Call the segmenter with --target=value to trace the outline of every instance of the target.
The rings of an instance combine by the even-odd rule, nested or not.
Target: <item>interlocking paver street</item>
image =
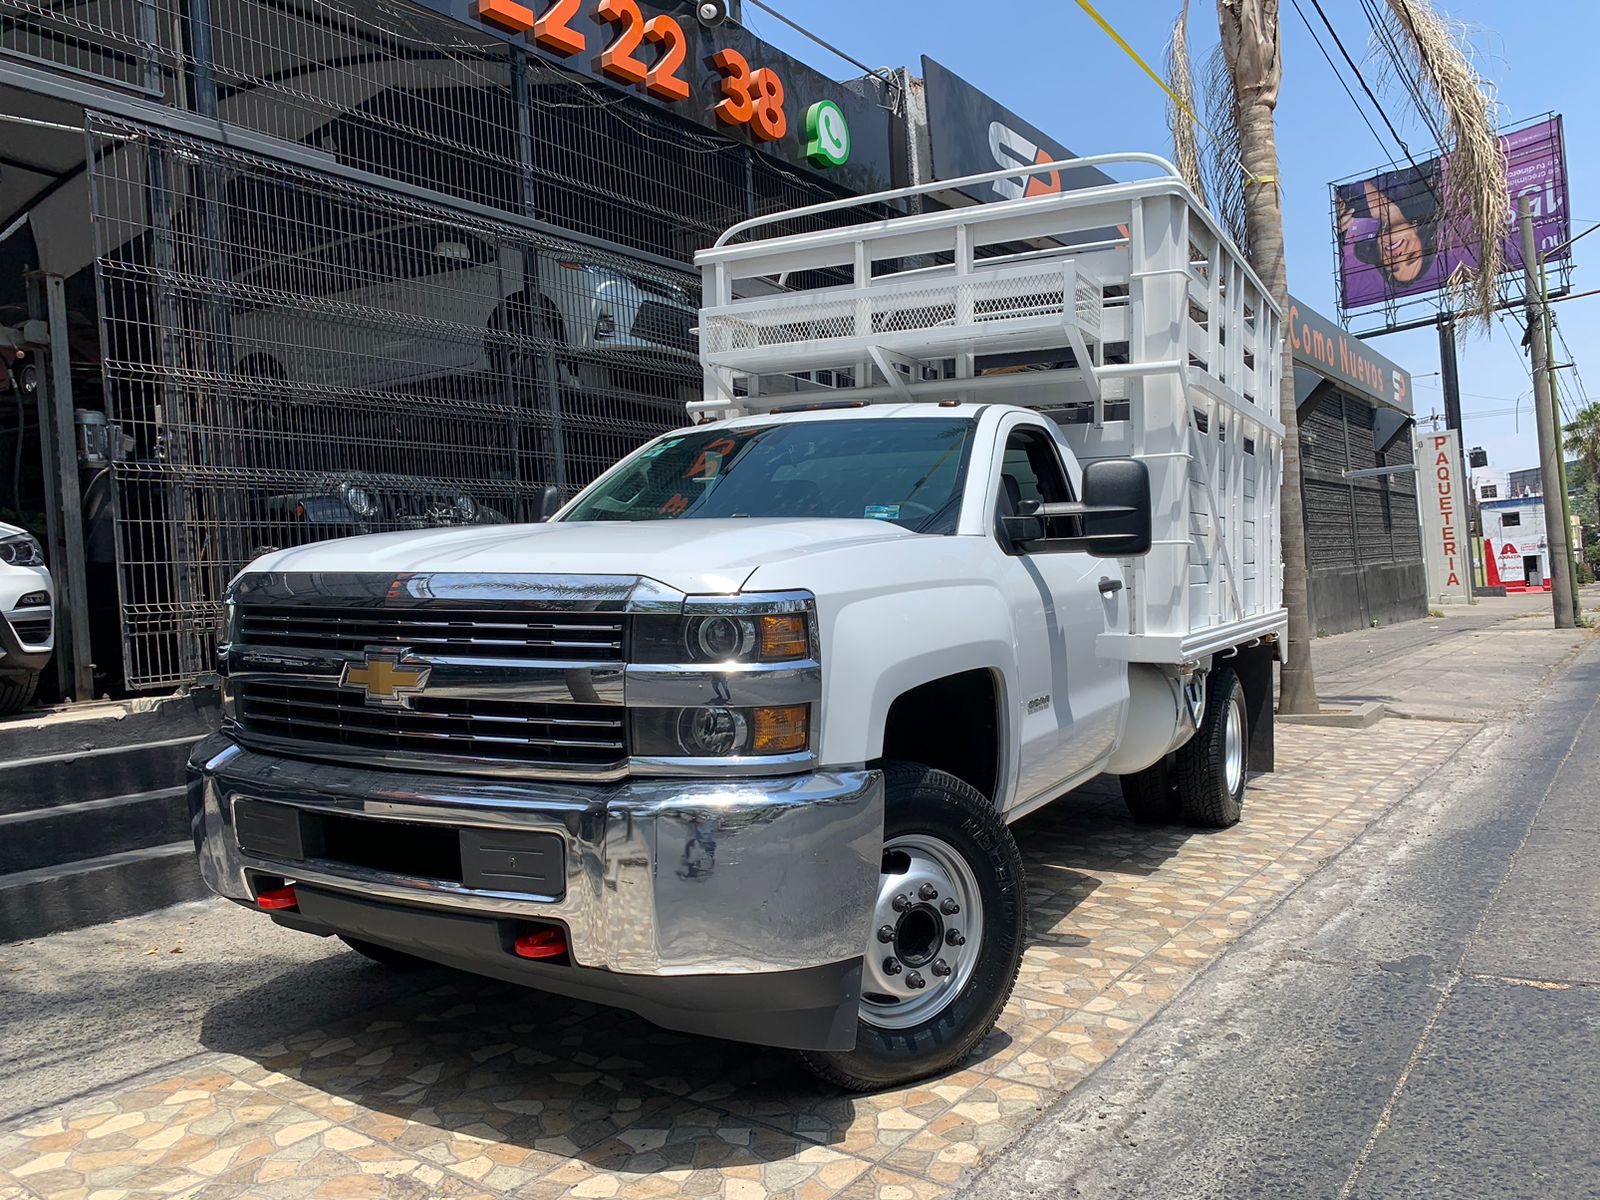
[[[1463,744],[1468,727],[1434,722],[1387,722],[1361,733],[1285,726],[1280,732],[1279,771],[1253,781],[1243,824],[1215,835],[1133,825],[1112,788],[1100,785],[1023,821],[1018,831],[1029,870],[1030,940],[1016,991],[999,1026],[963,1070],[906,1090],[853,1098],[803,1074],[786,1053],[666,1033],[631,1015],[462,977],[436,976],[437,986],[360,1017],[236,1053],[204,1055],[180,1071],[110,1088],[0,1134],[0,1183],[29,1198],[317,1196],[721,1197],[931,1197],[948,1193],[1106,1057],[1257,918]],[[294,1003],[294,994],[267,984],[239,1003],[272,1007]]]

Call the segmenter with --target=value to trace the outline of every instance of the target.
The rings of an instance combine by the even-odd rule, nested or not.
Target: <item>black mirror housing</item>
[[[1083,502],[1041,504],[1035,501],[1023,502],[1018,513],[1003,518],[1003,527],[1014,553],[1051,553],[1083,551],[1097,558],[1139,557],[1149,552],[1152,542],[1152,507],[1148,468],[1143,462],[1129,458],[1099,460],[1088,464],[1083,471]],[[1050,520],[1075,518],[1081,531],[1070,537],[1049,537]]]
[[[539,501],[537,520],[541,524],[550,521],[562,506],[562,499],[559,489],[553,485],[546,485],[542,490]]]
[[[1148,553],[1152,544],[1152,503],[1148,468],[1145,463],[1131,458],[1098,460],[1087,464],[1083,474],[1084,534],[1089,543],[1086,549],[1096,558],[1138,557]]]

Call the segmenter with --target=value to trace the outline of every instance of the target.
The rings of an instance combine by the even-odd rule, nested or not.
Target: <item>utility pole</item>
[[[1557,434],[1549,368],[1546,326],[1548,314],[1539,268],[1531,209],[1527,195],[1519,196],[1517,202],[1523,263],[1530,353],[1532,358],[1537,430],[1540,455],[1547,544],[1550,557],[1554,623],[1556,628],[1576,628],[1571,565],[1561,479],[1561,445]]]

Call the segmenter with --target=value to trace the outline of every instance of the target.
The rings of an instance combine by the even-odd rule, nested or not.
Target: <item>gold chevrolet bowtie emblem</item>
[[[424,665],[404,665],[410,654],[409,650],[383,652],[368,651],[362,663],[348,662],[344,665],[339,682],[341,687],[361,688],[368,706],[410,708],[412,697],[424,692],[432,667]]]

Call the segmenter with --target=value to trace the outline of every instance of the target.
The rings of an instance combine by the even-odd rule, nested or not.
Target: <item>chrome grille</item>
[[[234,639],[243,646],[331,652],[361,653],[370,646],[405,646],[422,656],[491,660],[583,662],[621,662],[624,656],[624,619],[622,615],[505,609],[429,608],[395,609],[245,604],[239,607]]]
[[[243,741],[256,737],[302,746],[313,756],[318,749],[374,752],[593,770],[620,766],[627,755],[624,712],[620,708],[601,705],[547,704],[477,698],[416,696],[408,708],[376,708],[365,704],[361,693],[328,683],[249,679],[232,681],[236,718]]]

